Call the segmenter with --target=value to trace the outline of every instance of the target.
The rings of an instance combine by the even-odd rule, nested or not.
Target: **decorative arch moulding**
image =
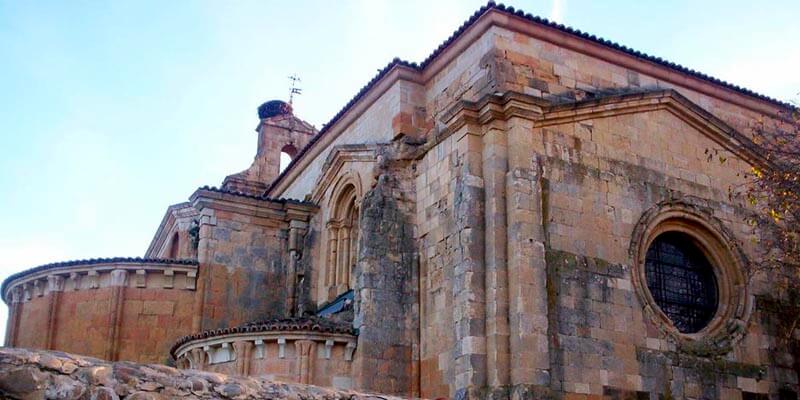
[[[632,279],[634,290],[642,305],[646,317],[682,351],[698,355],[720,355],[728,353],[745,334],[753,313],[753,298],[748,289],[746,271],[749,261],[731,232],[704,207],[691,199],[659,203],[644,213],[635,227],[629,249],[632,268]],[[658,237],[666,233],[677,233],[688,236],[708,260],[713,270],[718,290],[717,306],[712,318],[703,328],[693,333],[682,333],[657,303],[648,285],[645,264],[645,259],[649,248]]]

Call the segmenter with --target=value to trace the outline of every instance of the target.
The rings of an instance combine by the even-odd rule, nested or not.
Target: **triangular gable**
[[[415,63],[395,58],[364,86],[320,131],[298,154],[266,190],[266,195],[273,195],[286,189],[286,176],[297,176],[321,150],[318,144],[333,142],[328,136],[337,137],[384,92],[400,79],[424,84],[444,68],[462,51],[482,36],[491,27],[496,26],[525,34],[647,75],[681,87],[762,113],[774,115],[781,110],[792,108],[789,104],[732,84],[657,57],[646,54],[616,43],[530,14],[520,10],[490,1],[487,5],[480,8],[443,43],[439,46],[421,63]]]
[[[168,243],[172,235],[177,229],[177,225],[179,221],[193,218],[199,214],[197,210],[188,202],[184,202],[169,206],[163,217],[155,234],[145,254],[145,257],[157,257],[160,252]]]

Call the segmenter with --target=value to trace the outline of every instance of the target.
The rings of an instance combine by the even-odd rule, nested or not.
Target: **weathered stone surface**
[[[0,398],[27,400],[52,399],[127,400],[196,399],[235,399],[239,400],[274,399],[334,400],[339,399],[400,399],[392,396],[380,396],[308,385],[275,382],[260,378],[235,377],[192,370],[180,370],[160,365],[150,365],[131,363],[112,363],[96,359],[58,352],[38,351],[16,348],[0,348]],[[53,367],[57,363],[71,363],[82,367],[67,373]]]
[[[0,372],[0,387],[7,395],[16,397],[22,399],[35,399],[42,396],[46,386],[47,378],[46,374],[36,369],[21,367],[11,367]]]
[[[415,213],[413,203],[408,201],[412,192],[413,180],[408,174],[402,155],[402,148],[387,147],[380,150],[375,170],[376,180],[373,187],[363,196],[360,224],[362,233],[359,248],[358,262],[355,273],[356,281],[355,316],[354,325],[359,331],[358,343],[359,349],[354,360],[354,367],[362,372],[355,377],[357,386],[387,393],[403,393],[413,386],[412,366],[418,321],[414,303],[417,295],[417,263],[411,216]]]
[[[147,256],[197,258],[197,271],[141,269],[107,276],[124,265],[36,275],[2,293],[11,308],[7,343],[16,346],[58,349],[114,359],[171,363],[166,351],[176,338],[191,333],[196,346],[176,357],[176,365],[208,371],[178,371],[162,366],[104,362],[50,353],[15,353],[0,379],[8,396],[102,398],[334,398],[343,393],[309,386],[289,386],[221,375],[269,375],[270,379],[429,397],[513,399],[627,399],[631,398],[726,399],[796,398],[800,365],[800,302],[775,287],[785,280],[798,284],[798,278],[756,274],[745,282],[737,271],[758,257],[758,234],[745,222],[756,209],[728,194],[762,159],[747,138],[760,123],[780,127],[775,103],[597,41],[529,18],[498,5],[479,11],[465,30],[422,66],[393,64],[322,131],[277,180],[279,152],[299,150],[317,132],[289,114],[263,113],[257,156],[249,170],[227,177],[222,189],[200,188],[185,204],[170,207]],[[677,230],[691,236],[707,225],[725,234],[695,236],[713,256],[719,285],[718,314],[705,332],[681,336],[650,299],[641,255],[651,243],[647,235]],[[313,316],[320,309],[358,331],[338,336],[292,323],[289,330],[255,330],[249,321]],[[707,149],[727,158],[725,163],[709,162]],[[651,227],[652,220],[674,222]]]

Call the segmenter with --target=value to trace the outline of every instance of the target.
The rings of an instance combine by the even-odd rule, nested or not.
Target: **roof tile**
[[[300,331],[347,334],[352,335],[357,335],[357,330],[352,327],[352,325],[315,316],[287,318],[250,322],[234,327],[207,330],[179,338],[169,352],[175,357],[175,351],[181,346],[191,341],[232,334],[243,333],[253,333],[275,331]]]

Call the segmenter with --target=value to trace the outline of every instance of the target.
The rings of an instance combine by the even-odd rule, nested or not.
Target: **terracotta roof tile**
[[[349,324],[334,321],[329,319],[313,316],[301,317],[277,319],[272,319],[263,321],[249,322],[238,326],[218,329],[208,330],[185,336],[179,338],[169,351],[171,355],[175,356],[175,351],[181,346],[192,341],[239,333],[252,333],[276,331],[302,331],[311,332],[334,333],[353,335],[357,335],[357,331]]]
[[[264,194],[258,196],[243,192],[225,189],[212,186],[203,186],[197,189],[202,190],[219,193],[226,194],[258,200],[265,201],[275,202],[280,203],[299,204],[304,205],[314,205],[314,203],[307,201],[303,201],[294,199],[282,198],[273,198],[269,197]]]

